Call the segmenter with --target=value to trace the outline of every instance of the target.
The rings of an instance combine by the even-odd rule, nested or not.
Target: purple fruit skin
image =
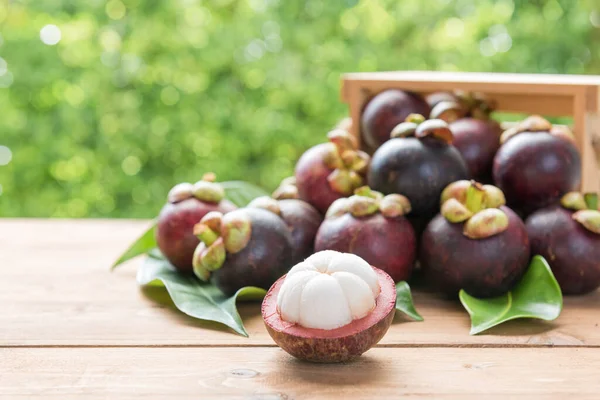
[[[390,139],[391,132],[395,126],[404,121],[409,114],[414,113],[420,114],[427,118],[430,112],[429,106],[425,100],[418,94],[395,89],[390,89],[377,94],[365,107],[361,117],[361,127],[362,137],[365,143],[369,148],[376,149],[382,144]]]
[[[458,149],[466,163],[472,178],[482,183],[491,183],[492,179],[492,170],[494,157],[500,146],[499,140],[501,132],[500,126],[496,121],[492,120],[487,121],[473,118],[462,118],[451,123],[450,128],[453,133],[454,137],[453,145]]]
[[[411,201],[412,210],[410,214],[411,218],[423,218],[428,221],[439,211],[439,198],[444,188],[450,183],[469,177],[467,167],[458,150],[452,146],[433,138],[418,139],[413,137],[392,139],[380,147],[373,156],[368,174],[368,184],[374,190],[379,191],[385,194],[398,193],[407,197]]]
[[[463,235],[463,223],[452,224],[439,214],[431,221],[423,234],[420,249],[420,262],[427,280],[441,292],[450,296],[456,296],[461,288],[474,297],[483,298],[495,297],[506,293],[517,283],[527,268],[530,256],[529,242],[524,222],[511,210],[505,206],[501,207],[510,220],[508,230],[484,239],[470,239]]]
[[[493,174],[495,184],[504,192],[508,205],[527,214],[544,207],[558,202],[562,195],[579,187],[581,179],[581,158],[574,144],[568,141],[543,132],[524,132],[516,135],[503,144],[498,151],[494,159]]]
[[[190,198],[174,204],[170,203],[165,204],[159,213],[155,237],[157,242],[158,247],[167,260],[180,271],[186,273],[193,273],[192,261],[194,251],[199,243],[199,239],[193,234],[193,228],[209,211],[217,211],[225,213],[235,210],[237,207],[227,200],[222,200],[219,204],[204,202],[195,198]]]
[[[340,216],[325,219],[318,231],[315,241],[315,251],[330,250],[353,253],[361,257],[374,266],[388,273],[395,282],[406,280],[410,277],[413,268],[416,255],[416,239],[414,231],[410,223],[404,217],[392,218],[387,218],[378,213],[366,217],[356,218],[347,213]]]
[[[292,238],[293,250],[292,265],[302,261],[313,253],[315,237],[323,219],[322,216],[316,209],[306,202],[298,199],[287,199],[278,201],[281,213],[281,217],[289,228]]]
[[[327,179],[333,170],[329,169],[322,161],[330,148],[330,143],[324,143],[315,146],[307,150],[301,157],[296,165],[295,171],[296,183],[300,198],[315,207],[320,213],[325,214],[330,205],[336,200],[344,196],[332,189]]]
[[[549,264],[564,294],[569,295],[576,295],[588,293],[600,287],[600,235],[593,233],[585,228],[579,223],[572,219],[573,212],[555,205],[537,211],[528,217],[526,224],[531,244],[531,251],[533,255],[539,254],[544,257]]]
[[[251,225],[251,237],[245,248],[236,254],[227,253],[225,262],[220,269],[212,272],[210,281],[226,295],[230,296],[246,285],[269,289],[271,285],[292,267],[292,237],[283,219],[269,211],[257,208],[243,208],[231,212],[230,215],[242,214],[249,218]]]

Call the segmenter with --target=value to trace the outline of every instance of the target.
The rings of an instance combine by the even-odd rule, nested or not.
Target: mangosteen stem
[[[598,194],[596,193],[585,193],[584,196],[585,202],[588,209],[593,210],[598,210]]]
[[[219,237],[219,235],[209,227],[206,224],[200,223],[194,226],[194,235],[198,237],[198,239],[204,243],[207,247],[212,245]]]
[[[405,122],[411,122],[417,124],[417,125],[422,123],[426,120],[424,116],[420,114],[412,113],[410,114],[409,114],[405,120]]]
[[[471,185],[467,188],[465,206],[466,204],[467,209],[473,213],[476,213],[484,209],[484,205],[485,191],[481,185],[475,181],[471,181]]]

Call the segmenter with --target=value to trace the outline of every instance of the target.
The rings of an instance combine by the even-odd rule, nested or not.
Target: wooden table
[[[573,395],[578,399],[598,399],[600,391],[600,293],[565,300],[565,311],[556,322],[514,321],[480,336],[468,336],[469,322],[466,312],[457,304],[440,300],[421,293],[415,293],[416,303],[426,322],[417,323],[399,316],[381,343],[354,362],[343,365],[315,365],[297,361],[275,346],[264,329],[258,305],[243,305],[241,309],[250,337],[243,338],[213,324],[200,322],[176,312],[162,289],[141,290],[135,282],[136,260],[110,274],[109,266],[126,246],[148,226],[148,222],[121,220],[0,220],[0,399],[26,399],[40,397],[53,399],[166,398],[204,399],[215,398],[271,399],[354,398],[361,399],[411,397],[445,399],[519,398],[563,399]]]

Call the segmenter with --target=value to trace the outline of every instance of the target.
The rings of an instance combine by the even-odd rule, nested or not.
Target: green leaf
[[[396,304],[396,310],[400,311],[407,315],[411,318],[417,321],[424,321],[423,317],[418,313],[414,306],[411,291],[409,286],[407,282],[403,281],[396,284],[396,291],[397,295]]]
[[[267,292],[263,289],[254,287],[246,287],[239,290],[231,297],[224,296],[221,291],[211,284],[201,282],[195,277],[178,273],[165,259],[154,255],[147,258],[138,271],[137,280],[140,285],[154,285],[158,281],[162,282],[177,308],[184,313],[194,318],[221,323],[231,328],[237,333],[246,337],[248,336],[236,307],[236,300],[261,300]]]
[[[470,334],[474,335],[507,321],[520,318],[535,318],[550,321],[556,319],[561,313],[563,300],[560,288],[547,262],[543,257],[536,255],[532,260],[525,274],[513,290],[505,295],[489,299],[480,299],[473,297],[461,290],[459,296],[461,302],[471,317],[472,324]]]
[[[145,232],[134,242],[131,245],[119,258],[112,266],[110,270],[114,270],[118,266],[123,263],[138,256],[146,253],[151,250],[156,248],[155,232],[156,224],[157,223],[153,222],[152,226]]]
[[[263,196],[269,196],[270,194],[263,189],[250,183],[242,181],[228,181],[224,182],[221,182],[221,186],[225,189],[225,197],[239,207],[244,207],[254,199]]]

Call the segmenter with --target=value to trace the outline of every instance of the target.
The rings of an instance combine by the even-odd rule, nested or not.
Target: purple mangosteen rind
[[[373,155],[368,173],[368,183],[373,189],[386,194],[401,193],[409,199],[412,206],[413,217],[432,218],[439,210],[438,199],[443,189],[450,183],[467,178],[469,174],[465,162],[457,149],[448,143],[452,134],[445,122],[440,120],[429,120],[419,124],[408,121],[414,128],[408,127],[413,132],[408,132],[383,144]]]
[[[351,213],[347,212],[338,216],[326,218],[320,226],[315,239],[315,251],[332,250],[354,254],[366,260],[370,264],[387,272],[395,282],[409,279],[412,273],[416,256],[416,235],[410,222],[404,217],[389,218],[378,212],[368,216],[354,217]]]
[[[351,195],[355,189],[363,185],[370,158],[368,154],[358,149],[356,138],[346,131],[341,129],[335,129],[327,134],[329,142],[312,147],[303,154],[296,165],[295,174],[295,185],[298,193],[298,197],[317,208],[321,213],[325,213],[333,201],[339,198]],[[289,184],[286,190],[293,191]]]
[[[411,224],[404,216],[410,212],[411,204],[407,198],[399,194],[392,194],[385,196],[379,192],[371,190],[367,185],[356,190],[353,196],[336,200],[331,206],[323,222],[319,228],[315,240],[315,251],[330,250],[352,253],[361,257],[371,264],[387,272],[396,282],[408,279],[412,272],[416,255],[416,235]]]
[[[499,138],[502,132],[500,124],[490,117],[495,108],[495,103],[480,93],[466,93],[460,94],[448,94],[448,98],[437,103],[432,109],[430,117],[441,119],[449,123],[454,137],[452,144],[459,150],[467,165],[471,176],[481,181],[492,182],[491,174],[494,156],[500,146]]]
[[[531,243],[532,254],[539,254],[547,260],[562,290],[564,295],[579,295],[588,293],[600,288],[600,234],[588,229],[574,218],[575,214],[586,211],[598,211],[585,209],[578,210],[560,203],[536,211],[529,216],[526,221],[527,230]],[[565,195],[562,200],[572,198]]]
[[[285,199],[279,201],[281,217],[289,228],[291,234],[293,246],[293,256],[292,265],[302,261],[314,253],[314,240],[318,230],[323,220],[322,215],[312,206],[306,202],[296,199]]]
[[[573,140],[570,131],[565,127],[554,126],[540,116],[534,115],[504,132],[501,139],[502,144],[494,157],[493,172],[494,183],[505,193],[509,205],[527,215],[538,209],[557,203],[565,193],[576,190],[579,186],[581,181],[581,156]]]
[[[254,286],[267,289],[292,266],[292,238],[287,226],[281,218],[269,211],[258,208],[243,208],[221,216],[220,233],[210,227],[206,220],[199,223],[195,226],[195,232],[201,240],[194,259],[194,274],[203,281],[210,281],[226,295],[231,295],[241,288],[247,286]],[[219,216],[215,214],[209,216],[214,227]]]
[[[422,235],[419,258],[426,277],[441,292],[455,297],[462,288],[472,296],[483,298],[495,297],[504,294],[513,288],[528,267],[530,253],[529,242],[524,223],[512,210],[502,205],[498,210],[503,212],[508,218],[508,228],[504,231],[485,238],[474,240],[465,235],[461,224],[452,223],[439,213],[429,224]]]
[[[389,89],[376,94],[365,106],[361,115],[360,126],[362,141],[368,148],[374,150],[390,139],[390,133],[394,127],[405,120],[409,114],[415,113],[428,117],[431,108],[419,94],[412,92],[395,89]]]
[[[300,262],[312,254],[314,247],[314,239],[323,218],[317,210],[307,202],[297,199],[287,199],[277,200],[267,196],[263,196],[255,199],[249,203],[247,207],[252,208],[261,208],[269,211],[279,216],[286,224],[292,236],[293,250],[293,263]]]
[[[193,226],[208,213],[215,211],[226,213],[237,208],[225,198],[224,188],[217,182],[214,173],[207,173],[196,184],[186,183],[181,183],[174,186],[169,192],[166,203],[161,210],[157,219],[156,238],[157,246],[170,263],[183,273],[193,273],[193,254],[199,242],[197,238],[193,233]]]

